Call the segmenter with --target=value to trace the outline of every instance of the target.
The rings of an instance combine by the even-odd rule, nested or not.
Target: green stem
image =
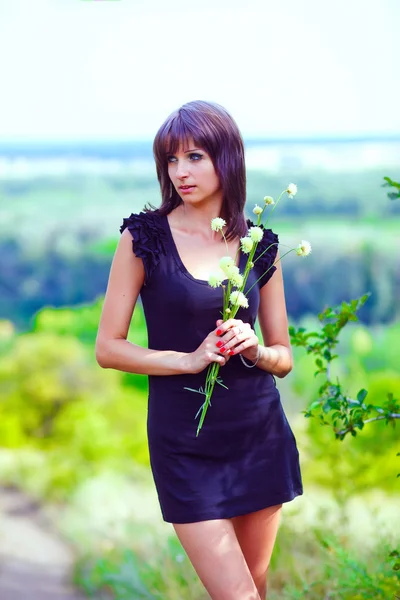
[[[253,267],[249,266],[253,263],[253,260],[256,250],[258,243],[254,243],[253,246],[252,250],[250,252],[247,260],[243,277],[243,283],[239,291],[243,293],[244,293],[245,286],[251,269]],[[233,307],[232,308],[232,312],[231,317],[234,318],[239,310],[240,306],[238,304]]]
[[[270,248],[274,245],[279,245],[279,243],[272,243],[262,252],[254,262],[254,265]]]
[[[206,398],[204,402],[196,435],[197,438],[202,427],[210,401],[215,385],[218,375],[220,367],[220,363],[211,363],[208,368],[206,380]]]
[[[249,254],[245,269],[243,283],[240,291],[242,291],[243,293],[249,274],[252,267],[249,265],[252,265],[254,257],[257,247],[258,243],[254,243],[252,249]]]
[[[227,286],[223,285],[223,307],[222,320],[224,321],[226,317],[226,310],[228,307],[229,302],[229,298],[227,294]]]
[[[283,190],[285,191],[282,191],[278,198],[276,202],[273,206],[271,211],[270,212],[266,221],[265,222],[264,227],[266,227],[266,225],[268,222],[268,221],[272,215],[280,200],[284,193],[286,193],[287,190]]]
[[[285,256],[291,252],[297,250],[293,248],[287,252],[277,260],[260,276],[248,290],[247,290],[245,295],[247,296],[253,287],[265,276],[268,271],[280,261],[282,260],[284,256]]]
[[[228,277],[228,284],[226,292],[226,294],[224,294],[224,304],[223,319],[224,321],[228,319],[229,318],[234,318],[234,314],[233,316],[231,312],[228,316],[226,313],[226,310],[229,306],[229,301],[230,295],[232,291],[232,282],[231,282]],[[240,253],[240,244],[239,247],[236,253],[235,257],[234,264],[237,265],[239,253]]]
[[[221,233],[223,237],[225,243],[227,254],[228,256],[229,254],[229,250],[226,238],[223,231],[222,230],[221,228]]]
[[[231,318],[232,315],[231,314],[227,315],[226,310],[229,306],[229,300],[232,289],[232,284],[230,280],[228,280],[228,283],[226,293],[226,303],[224,311],[223,320],[224,321],[228,319],[226,318]]]

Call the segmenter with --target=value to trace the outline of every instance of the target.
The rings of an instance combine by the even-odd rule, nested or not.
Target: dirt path
[[[43,517],[38,506],[17,490],[0,487],[0,600],[83,600],[83,596],[79,595],[73,588],[69,582],[73,563],[73,553],[67,544],[60,539]]]

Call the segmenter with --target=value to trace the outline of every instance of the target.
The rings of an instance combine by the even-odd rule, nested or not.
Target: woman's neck
[[[218,201],[214,203],[209,203],[205,206],[197,206],[182,204],[174,211],[177,225],[189,232],[210,232],[210,237],[215,237],[215,233],[211,229],[211,220],[216,217],[220,216],[222,205],[222,201]]]

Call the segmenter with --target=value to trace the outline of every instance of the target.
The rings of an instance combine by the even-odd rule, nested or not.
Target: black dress
[[[165,376],[149,376],[149,391],[147,428],[151,466],[164,521],[175,523],[184,523],[237,516],[260,510],[266,507],[290,501],[303,492],[296,441],[285,415],[273,375],[257,367],[248,370],[237,356],[233,356],[219,372],[228,390],[216,384],[201,432],[196,436],[198,421],[195,417],[204,399],[202,395],[183,389],[204,386],[206,373]],[[167,217],[156,211],[132,215],[123,221],[121,232],[127,227],[133,236],[133,251],[144,263],[145,279],[141,295],[147,326],[149,349],[193,352],[214,328],[222,310],[222,288],[212,289],[206,281],[194,278],[183,265],[172,236]],[[249,293],[249,309],[240,308],[236,316],[254,327],[259,305],[259,288],[267,283],[275,267]],[[278,246],[273,246],[257,262],[250,273],[246,289],[274,262]],[[279,239],[271,230],[265,230],[263,240],[258,244],[256,258],[273,242]],[[248,257],[241,253],[240,268],[242,273]]]

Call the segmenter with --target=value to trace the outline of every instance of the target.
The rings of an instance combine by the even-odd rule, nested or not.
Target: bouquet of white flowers
[[[283,194],[287,193],[291,199],[297,194],[297,186],[292,183],[280,194],[276,204],[271,196],[264,197],[264,207],[255,206],[253,212],[257,217],[257,225],[249,228],[248,234],[240,240],[240,251],[248,256],[244,272],[240,273],[239,267],[236,266],[236,260],[229,255],[222,258],[219,263],[220,271],[210,275],[208,282],[212,288],[223,287],[223,297],[222,320],[225,321],[230,318],[234,318],[241,307],[248,308],[247,296],[251,290],[266,273],[275,265],[277,261],[266,270],[249,289],[245,291],[245,287],[249,274],[255,263],[261,256],[271,248],[272,244],[265,249],[257,259],[253,262],[258,243],[263,239],[264,231],[260,226],[263,214],[268,207],[272,206],[271,216]],[[209,365],[204,388],[196,389],[184,387],[184,389],[205,395],[205,399],[195,418],[201,413],[196,435],[197,437],[202,427],[214,388],[216,383],[227,389],[219,375],[220,364],[214,362]],[[311,251],[311,244],[303,239],[298,246],[289,250],[279,260],[294,250],[298,256],[307,256]],[[222,229],[226,224],[224,219],[217,217],[211,220],[211,230],[221,233],[228,249],[227,242]],[[222,284],[227,279],[227,285]],[[267,224],[268,218],[263,227]]]

